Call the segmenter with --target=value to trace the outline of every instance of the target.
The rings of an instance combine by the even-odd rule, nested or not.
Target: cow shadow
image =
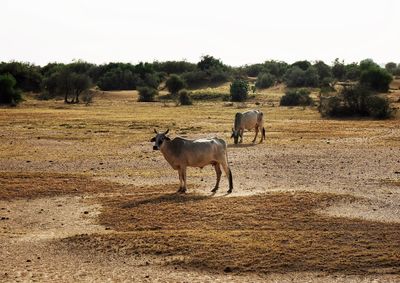
[[[139,207],[143,205],[154,205],[168,203],[177,203],[175,204],[197,201],[202,201],[210,198],[213,194],[208,195],[186,194],[176,193],[173,193],[169,194],[165,194],[138,200],[130,201],[126,203],[121,206],[123,209],[128,209],[135,208]]]
[[[259,144],[257,143],[243,144],[243,143],[241,144],[228,144],[227,147],[230,148],[244,148],[253,147]]]

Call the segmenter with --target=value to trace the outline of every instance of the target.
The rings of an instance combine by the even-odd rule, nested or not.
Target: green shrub
[[[138,87],[139,96],[138,99],[139,102],[153,102],[155,97],[158,93],[156,89],[149,87],[146,86],[142,87]]]
[[[365,106],[369,115],[375,118],[382,119],[390,118],[393,114],[394,110],[390,107],[390,104],[387,98],[376,95],[371,95],[367,97],[365,102]]]
[[[230,97],[230,95],[226,93],[215,92],[213,91],[200,91],[202,92],[197,92],[191,93],[191,99],[194,100],[211,100],[211,101],[215,100],[219,100],[228,101]]]
[[[241,102],[246,100],[248,95],[249,87],[249,83],[246,81],[241,79],[237,79],[233,81],[230,86],[230,91],[231,99],[232,101]]]
[[[17,89],[15,88],[16,84],[16,81],[14,77],[10,74],[3,74],[5,75],[0,75],[0,104],[6,104],[15,105],[22,101],[22,99],[21,92]]]
[[[366,69],[365,69],[361,72],[360,79],[360,83],[365,85],[372,89],[373,90],[380,92],[386,92],[389,90],[389,86],[392,80],[392,76],[384,69],[383,69],[378,66],[372,66]]]
[[[322,96],[320,102],[319,111],[323,117],[339,117],[360,116],[364,116],[382,119],[391,117],[394,112],[389,103],[387,98],[377,95],[364,85],[357,85],[343,88],[337,96]]]
[[[185,81],[179,76],[174,74],[170,76],[170,77],[166,82],[166,86],[171,95],[177,95],[179,91],[185,87],[186,86]]]
[[[187,90],[183,89],[179,91],[179,101],[181,105],[192,105],[192,101],[190,95],[190,94]]]
[[[276,80],[275,76],[272,75],[268,73],[260,73],[257,78],[257,80],[255,84],[256,87],[260,89],[267,88],[268,88],[274,85]]]
[[[287,91],[286,91],[285,95],[281,97],[280,102],[280,106],[306,106],[313,105],[313,101],[308,90],[304,89],[291,89]]]
[[[17,62],[12,61],[8,63],[0,63],[0,75],[9,74],[13,76],[16,81],[15,88],[19,89],[25,92],[30,92],[28,91],[36,92],[40,92],[40,86],[43,78],[40,71],[40,67],[29,63]]]
[[[188,86],[188,87],[193,88],[208,84],[208,75],[205,71],[197,70],[196,71],[188,72],[182,74],[182,77]]]

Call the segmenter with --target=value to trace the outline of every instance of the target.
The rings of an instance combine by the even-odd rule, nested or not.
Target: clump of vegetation
[[[392,76],[384,69],[383,69],[378,66],[370,66],[365,70],[361,71],[360,79],[360,83],[365,85],[371,89],[375,91],[382,92],[386,92],[389,90],[389,86],[392,80]]]
[[[16,105],[21,101],[22,101],[22,98],[20,90],[16,88],[16,83],[17,85],[16,79],[10,74],[3,74],[5,75],[0,75],[0,104],[7,104],[15,106]]]
[[[262,89],[267,88],[268,88],[274,85],[276,80],[275,76],[274,76],[269,73],[260,73],[257,78],[257,80],[255,84],[256,88]]]
[[[150,87],[144,86],[142,87],[138,87],[139,96],[138,98],[138,102],[153,102],[155,97],[158,93],[159,92],[155,89]]]
[[[247,100],[249,88],[249,83],[245,80],[239,79],[237,79],[233,81],[230,86],[230,90],[231,100],[237,102],[242,102]]]
[[[185,89],[183,89],[179,91],[179,101],[180,105],[192,105],[191,94]]]
[[[176,96],[181,89],[185,88],[186,85],[184,80],[179,76],[175,74],[172,74],[166,82],[166,86],[168,90],[172,96]]]
[[[216,92],[211,90],[209,91],[200,91],[192,92],[191,95],[191,99],[196,100],[220,100],[227,101],[230,99],[230,95],[228,93]]]
[[[288,87],[318,87],[319,85],[319,77],[316,68],[312,67],[312,66],[305,70],[304,70],[297,65],[295,65],[290,68],[287,71],[284,76],[284,81]],[[303,64],[305,66],[298,64],[304,68],[307,65]]]
[[[19,89],[25,92],[40,92],[40,88],[43,77],[40,71],[40,67],[29,63],[11,61],[11,62],[7,63],[3,62],[0,63],[0,75],[11,74],[16,81],[15,88]]]
[[[280,106],[309,106],[315,104],[310,96],[310,92],[306,89],[291,89],[287,91],[286,91],[285,95],[281,97],[280,102]]]
[[[361,84],[358,84],[353,86],[347,86],[342,89],[338,95],[332,96],[321,96],[319,111],[323,117],[339,117],[360,116],[371,117],[379,119],[383,119],[391,117],[394,113],[387,98],[377,94],[365,85]]]

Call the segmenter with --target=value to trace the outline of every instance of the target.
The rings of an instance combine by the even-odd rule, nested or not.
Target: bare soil
[[[65,105],[61,102],[28,100],[16,109],[0,108],[0,281],[65,282],[121,281],[155,282],[400,282],[400,130],[398,118],[382,121],[361,119],[341,120],[322,120],[314,109],[272,107],[272,103],[280,93],[262,93],[258,105],[248,104],[248,108],[261,108],[266,114],[267,141],[262,144],[250,144],[253,133],[245,133],[244,143],[237,146],[229,145],[229,160],[234,179],[234,193],[227,195],[227,180],[223,178],[219,193],[212,195],[210,191],[216,181],[212,167],[188,170],[188,193],[182,196],[175,193],[179,183],[177,173],[171,169],[160,153],[151,150],[152,128],[171,128],[172,135],[197,137],[218,135],[228,140],[234,113],[242,110],[221,102],[203,103],[188,107],[177,107],[162,103],[136,103],[136,93],[128,92],[100,93],[92,106]],[[394,91],[390,94],[396,102],[400,94]]]

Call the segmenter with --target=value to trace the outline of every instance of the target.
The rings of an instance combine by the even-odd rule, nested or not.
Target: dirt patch
[[[351,197],[338,196],[327,194],[299,193],[283,193],[244,197],[209,197],[202,195],[174,195],[170,187],[171,194],[161,194],[154,192],[155,188],[142,188],[144,193],[140,196],[103,198],[103,208],[99,223],[121,232],[104,235],[79,235],[62,240],[65,249],[74,250],[105,250],[124,255],[161,255],[170,264],[208,270],[223,271],[224,267],[236,272],[254,272],[259,273],[282,272],[338,272],[348,274],[391,274],[400,272],[400,239],[398,235],[400,225],[330,217],[319,214],[316,211],[330,203]]]

